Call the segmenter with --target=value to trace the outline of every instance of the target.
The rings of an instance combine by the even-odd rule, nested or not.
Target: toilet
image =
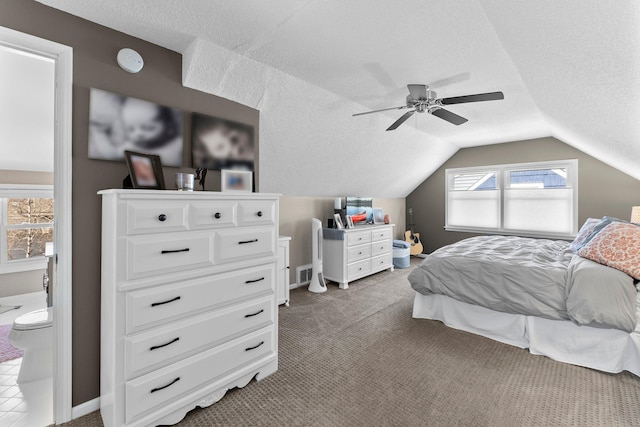
[[[53,307],[34,311],[25,314],[17,318],[14,322],[8,337],[13,346],[22,349],[24,354],[17,380],[18,383],[22,383],[41,380],[52,377],[53,366],[52,350],[53,344]]]

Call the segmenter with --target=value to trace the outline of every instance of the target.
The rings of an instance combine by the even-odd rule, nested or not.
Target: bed
[[[612,373],[628,371],[640,377],[640,296],[636,278],[640,275],[640,264],[636,253],[640,248],[640,226],[606,217],[585,222],[574,242],[506,236],[482,236],[470,238],[436,250],[408,275],[409,282],[416,292],[412,317],[438,320],[451,327],[474,333],[508,344],[528,349],[533,354],[547,356],[555,360]],[[631,246],[620,251],[621,245]]]

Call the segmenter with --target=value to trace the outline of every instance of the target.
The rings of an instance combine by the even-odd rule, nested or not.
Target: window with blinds
[[[446,220],[445,226],[446,230],[522,235],[537,237],[572,238],[577,230],[577,159],[568,160],[449,169],[446,170]]]

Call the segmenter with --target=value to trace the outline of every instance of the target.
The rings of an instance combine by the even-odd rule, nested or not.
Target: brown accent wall
[[[640,181],[552,137],[462,149],[451,158],[407,197],[407,208],[413,207],[415,231],[421,233],[421,240],[427,254],[443,246],[478,234],[445,231],[445,168],[452,168],[566,159],[578,159],[578,198],[579,226],[589,217],[599,218],[605,215],[628,219],[631,213],[631,207],[640,203]]]
[[[91,160],[87,156],[89,88],[94,87],[128,95],[192,112],[198,112],[249,124],[254,126],[258,142],[259,111],[231,101],[183,87],[181,83],[181,56],[177,53],[29,0],[0,0],[0,25],[73,47],[73,162],[73,273],[73,388],[72,401],[75,406],[99,396],[100,328],[100,261],[101,201],[95,192],[109,188],[121,188],[122,180],[128,173],[125,163]],[[144,70],[137,74],[130,74],[119,68],[116,62],[117,52],[124,47],[133,48],[141,54],[145,62]],[[191,172],[189,134],[185,132],[184,170]],[[214,189],[219,183],[219,174],[209,172],[207,189]],[[176,168],[165,168],[165,182],[171,185]],[[190,122],[187,117],[184,128],[188,129]]]

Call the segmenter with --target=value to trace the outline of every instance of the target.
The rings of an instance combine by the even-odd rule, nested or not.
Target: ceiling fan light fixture
[[[498,100],[504,99],[504,94],[501,92],[493,92],[444,98],[436,98],[436,92],[429,90],[427,85],[409,84],[407,86],[410,93],[406,98],[406,105],[353,114],[355,116],[397,109],[413,109],[407,112],[386,129],[387,131],[394,130],[408,119],[412,115],[416,112],[421,113],[426,112],[450,123],[457,126],[467,122],[467,119],[443,108],[442,105],[450,105],[464,103]]]

